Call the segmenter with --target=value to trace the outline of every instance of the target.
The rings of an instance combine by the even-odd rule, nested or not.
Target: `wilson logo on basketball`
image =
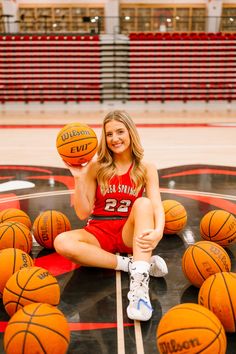
[[[201,345],[201,344],[198,338],[194,338],[194,339],[187,340],[180,343],[181,342],[177,342],[174,340],[167,341],[161,342],[159,343],[160,349],[162,354],[177,353],[181,352],[184,350],[188,350],[196,347]]]
[[[38,278],[42,280],[46,278],[50,275],[49,272],[42,272],[44,273],[39,273],[41,274],[37,275]]]
[[[26,254],[22,253],[21,252],[22,264],[21,268],[26,267],[30,266],[29,265],[29,262]]]
[[[71,147],[70,151],[71,153],[75,153],[83,151],[85,151],[89,148],[87,147],[93,143],[90,142],[79,146],[75,146]]]
[[[86,130],[79,130],[81,131],[75,130],[71,130],[73,131],[67,132],[61,135],[62,142],[63,141],[69,140],[68,139],[76,136],[85,135],[90,135],[90,131]]]

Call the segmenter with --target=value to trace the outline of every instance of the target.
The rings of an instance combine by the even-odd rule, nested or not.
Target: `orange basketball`
[[[236,288],[236,273],[230,272],[222,272],[212,275],[206,279],[202,285],[199,291],[198,298],[198,303],[204,306],[216,314],[216,315],[224,326],[226,332],[236,332],[236,298],[235,294]]]
[[[21,308],[31,303],[40,302],[47,303],[56,306],[59,304],[60,298],[60,288],[56,278],[52,275],[45,269],[40,267],[29,267],[21,269],[12,275],[7,282],[4,289],[3,294],[3,302],[5,309],[9,316],[11,316],[17,311]]]
[[[236,242],[236,219],[234,215],[224,210],[218,209],[220,210],[213,210],[204,215],[200,222],[200,233],[202,238],[206,240],[213,241],[223,246],[228,246],[231,244]]]
[[[70,123],[63,127],[59,132],[57,136],[56,143],[57,150],[61,157],[64,161],[73,165],[80,165],[89,161],[90,161],[95,154],[97,150],[98,142],[97,136],[92,128],[85,124],[77,123]]]
[[[227,342],[224,329],[221,323],[214,313],[202,306],[194,303],[182,303],[184,304],[177,305],[171,308],[161,319],[157,328],[157,346],[160,354],[175,353],[183,353],[194,354],[198,353],[205,354],[210,354],[215,353],[222,354],[226,353]]]
[[[167,234],[173,234],[177,233],[182,230],[185,226],[187,221],[187,213],[185,207],[179,202],[175,200],[164,200],[162,203],[164,208],[165,214],[165,222],[164,233]]]
[[[57,235],[63,232],[71,230],[71,225],[69,220],[65,214],[56,210],[47,210],[38,215],[33,224],[33,234],[37,242],[42,246],[46,248],[52,249],[54,248],[53,244],[55,239]]]
[[[28,253],[31,251],[32,247],[32,236],[30,231],[28,227],[27,227],[23,224],[19,222],[13,222],[8,221],[10,222],[4,222],[0,224],[0,249],[11,248],[18,248]]]
[[[30,230],[32,225],[30,218],[23,210],[15,208],[10,208],[0,211],[0,223],[7,221],[17,221],[22,223],[28,227]]]
[[[184,253],[182,260],[182,269],[187,279],[196,287],[200,287],[204,281],[206,279],[213,274],[224,271],[228,273],[231,269],[231,262],[230,258],[226,252],[223,247],[213,242],[207,241],[199,241],[194,244],[189,246]]]
[[[26,306],[15,313],[10,320],[5,330],[3,341],[4,345],[5,354],[44,354],[46,353],[63,354],[67,353],[70,341],[70,331],[68,322],[63,313],[58,308],[45,303],[34,303]]]
[[[0,297],[2,297],[4,287],[9,278],[17,271],[24,267],[29,267],[34,265],[34,262],[32,258],[25,252],[19,249],[15,248],[7,248],[0,251],[0,275],[1,273],[0,282]]]

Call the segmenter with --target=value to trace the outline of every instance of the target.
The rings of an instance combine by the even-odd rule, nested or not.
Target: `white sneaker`
[[[128,317],[132,320],[147,321],[151,318],[153,310],[150,302],[149,293],[149,277],[148,273],[132,273],[130,279],[130,290],[128,294],[129,304],[127,308],[127,313]]]
[[[150,275],[154,277],[163,277],[168,274],[168,270],[167,265],[163,258],[157,255],[153,255],[150,260]]]
[[[150,270],[149,275],[155,277],[163,277],[168,274],[168,270],[167,265],[163,258],[157,255],[153,255],[150,260]],[[128,272],[131,273],[131,267],[133,262],[133,258],[131,256],[129,261],[128,268]]]

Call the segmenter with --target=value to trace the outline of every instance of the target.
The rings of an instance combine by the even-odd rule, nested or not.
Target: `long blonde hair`
[[[129,133],[130,137],[130,144],[132,156],[133,164],[130,174],[134,187],[137,192],[146,184],[146,169],[142,161],[144,151],[141,144],[139,135],[136,127],[133,121],[129,115],[124,111],[118,110],[114,110],[106,115],[103,121],[101,139],[98,148],[98,154],[97,152],[99,166],[97,174],[97,179],[101,189],[101,190],[104,195],[109,185],[109,181],[116,173],[116,168],[113,159],[113,154],[111,150],[107,147],[106,138],[106,134],[105,127],[107,123],[113,120],[123,123],[127,129]]]

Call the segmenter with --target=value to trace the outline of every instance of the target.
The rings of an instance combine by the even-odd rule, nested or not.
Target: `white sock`
[[[117,255],[116,258],[117,256],[117,268],[116,266],[115,270],[125,271],[123,272],[128,272],[128,267],[130,260],[130,258],[128,257],[121,256]]]
[[[134,273],[149,273],[150,269],[150,263],[145,261],[133,261],[131,268],[131,272]]]

